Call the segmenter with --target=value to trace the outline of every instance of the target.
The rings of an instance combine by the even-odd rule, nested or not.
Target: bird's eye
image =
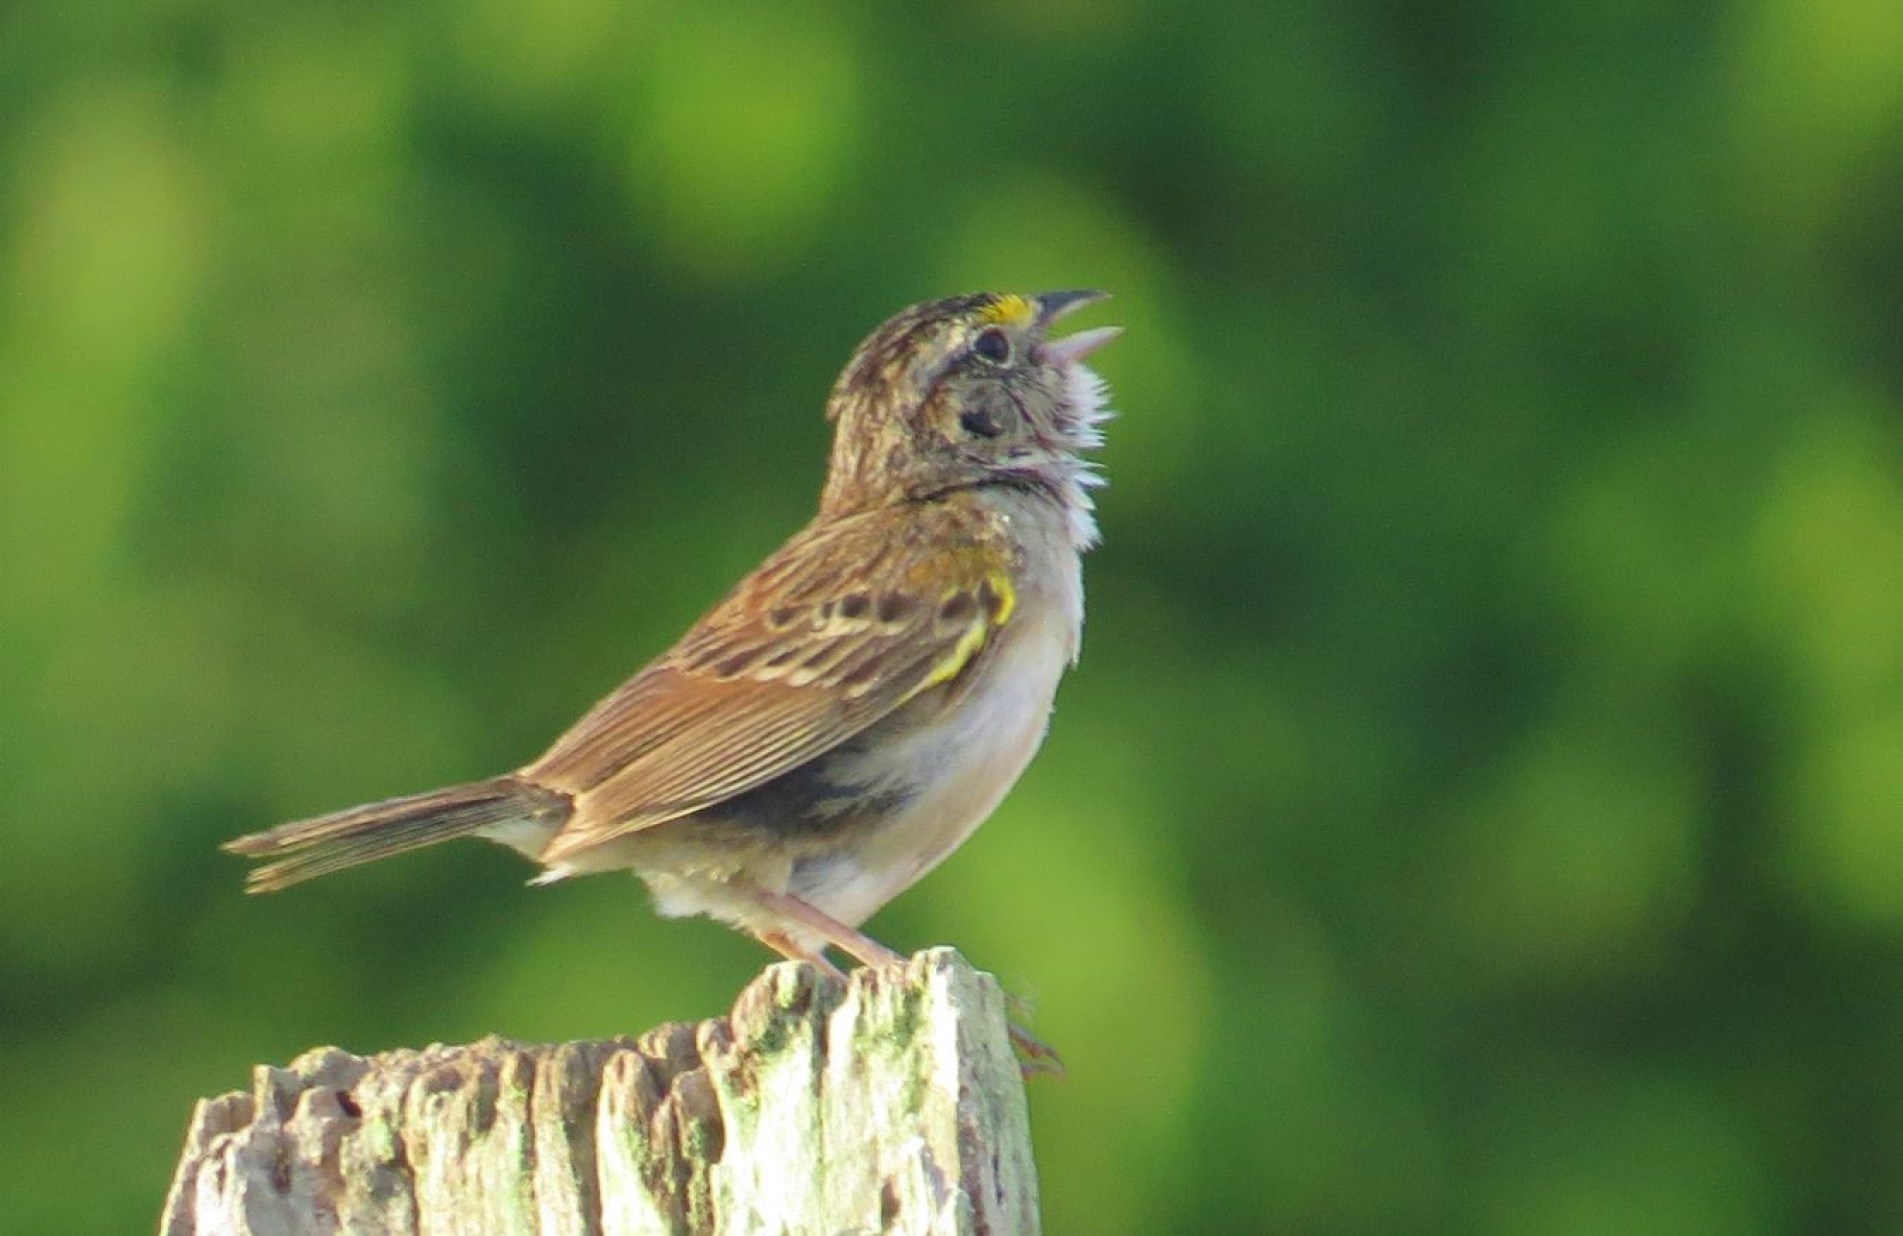
[[[973,352],[988,362],[999,365],[1007,363],[1011,355],[1011,344],[1004,331],[996,327],[990,327],[979,333],[972,346]]]
[[[1002,427],[990,412],[982,408],[971,408],[960,414],[959,423],[964,430],[973,436],[990,439],[998,436],[1002,431]]]

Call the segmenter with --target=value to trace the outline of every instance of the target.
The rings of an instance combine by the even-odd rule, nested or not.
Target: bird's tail
[[[265,862],[247,874],[247,892],[272,892],[309,879],[462,836],[481,835],[530,851],[540,848],[528,842],[550,837],[574,810],[569,796],[510,775],[368,804],[286,824],[224,843],[226,851]]]

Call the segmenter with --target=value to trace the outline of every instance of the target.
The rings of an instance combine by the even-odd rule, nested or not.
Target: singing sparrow
[[[1100,445],[1105,388],[1081,360],[1119,334],[1110,327],[1050,338],[1054,321],[1105,294],[1075,290],[1041,295],[977,294],[918,304],[889,320],[859,346],[833,388],[826,410],[836,432],[818,514],[657,659],[595,706],[542,756],[513,773],[297,821],[228,842],[230,852],[266,861],[249,874],[248,890],[260,893],[455,837],[475,836],[510,846],[543,866],[537,884],[609,869],[632,869],[664,916],[709,915],[749,932],[781,954],[838,972],[824,954],[831,945],[869,965],[898,959],[856,927],[951,853],[993,810],[1040,746],[1059,678],[1077,656],[1084,608],[1079,556],[1098,539],[1088,489],[1099,480],[1081,453]]]

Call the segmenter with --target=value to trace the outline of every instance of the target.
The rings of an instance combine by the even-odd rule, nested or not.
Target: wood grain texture
[[[251,1088],[198,1102],[161,1223],[162,1236],[301,1236],[306,1233],[416,1234],[529,1233],[564,1236],[670,1233],[1036,1233],[1036,1185],[1022,1081],[1007,1038],[1004,1002],[997,984],[947,948],[917,954],[902,968],[856,971],[845,986],[798,962],[773,965],[743,991],[728,1018],[665,1025],[633,1038],[529,1046],[495,1038],[361,1058],[330,1046],[309,1051],[286,1068],[258,1067]]]

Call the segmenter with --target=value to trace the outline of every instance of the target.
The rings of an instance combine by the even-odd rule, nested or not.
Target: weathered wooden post
[[[1024,1093],[999,986],[949,948],[916,954],[903,968],[855,971],[845,986],[804,964],[775,964],[743,991],[728,1018],[661,1026],[637,1038],[527,1046],[498,1039],[359,1058],[335,1048],[315,1048],[285,1068],[258,1067],[251,1088],[198,1102],[161,1224],[162,1236],[301,1236],[306,1233],[484,1234],[787,1233],[1037,1233],[1037,1194]]]

